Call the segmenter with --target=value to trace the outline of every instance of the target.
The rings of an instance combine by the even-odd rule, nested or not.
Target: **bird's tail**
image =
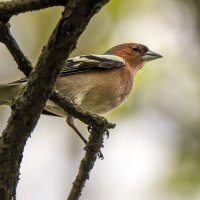
[[[16,84],[0,84],[0,106],[3,105],[10,105],[15,96],[17,95],[19,91],[22,86],[22,84],[18,84],[18,83]]]

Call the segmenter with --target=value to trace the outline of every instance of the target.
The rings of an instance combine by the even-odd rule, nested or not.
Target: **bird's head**
[[[135,71],[137,71],[142,68],[142,67],[146,62],[157,59],[162,57],[161,55],[150,50],[145,45],[134,43],[127,43],[123,44],[115,46],[106,52],[105,54],[110,54],[118,56],[123,58],[128,65]]]

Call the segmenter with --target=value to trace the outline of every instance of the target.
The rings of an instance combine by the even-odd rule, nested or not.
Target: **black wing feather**
[[[118,60],[116,59],[111,59],[112,56],[108,56],[102,55],[104,56],[98,55],[85,55],[78,57],[77,57],[67,60],[66,64],[63,69],[60,76],[64,76],[70,74],[78,73],[87,71],[100,70],[106,69],[117,68],[123,66],[125,63],[121,58],[116,56],[116,58],[118,58]],[[79,58],[81,59],[78,59]]]
[[[98,70],[102,70],[116,68],[123,66],[125,63],[122,58],[115,56],[115,60],[114,58],[113,60],[114,56],[108,55],[94,55],[90,54],[92,55],[84,55],[77,57],[69,59],[67,61],[60,75],[61,76],[63,76],[78,73],[89,71]],[[22,83],[27,81],[27,78],[23,78],[21,79],[10,83],[8,84]]]

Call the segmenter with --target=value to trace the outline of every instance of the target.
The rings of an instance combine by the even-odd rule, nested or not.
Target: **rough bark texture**
[[[0,5],[0,12],[1,20],[6,21],[8,21],[10,17],[11,17],[14,15],[18,15],[18,14],[30,11],[38,10],[54,6],[58,6],[65,5],[67,1],[68,0],[11,0],[13,1],[5,2],[1,2]]]
[[[63,13],[47,44],[43,50],[39,58],[36,66],[30,75],[27,84],[16,99],[12,107],[12,112],[7,125],[0,140],[0,200],[8,200],[15,196],[15,192],[19,177],[19,170],[24,147],[28,138],[36,125],[45,104],[51,93],[57,77],[59,75],[65,60],[76,46],[77,39],[84,30],[90,19],[108,0],[68,0]],[[0,19],[3,23],[11,17],[10,16],[31,10],[39,9],[51,6],[63,4],[64,1],[57,1],[15,0],[15,1],[0,3]],[[84,121],[93,126],[92,131],[95,135],[90,137],[91,138],[87,147],[86,156],[81,163],[80,170],[91,169],[98,153],[102,143],[103,133],[109,128],[114,127],[102,118],[99,123],[97,119],[93,125],[89,119]],[[26,59],[22,63],[23,53],[19,51],[15,52],[14,49],[19,49],[17,43],[13,40],[11,42],[0,36],[0,40],[6,45],[18,64],[23,66],[27,66],[26,70],[21,67],[27,76],[31,70],[31,63]],[[81,187],[79,186],[78,192],[74,197],[70,197],[67,199],[78,199],[79,196],[86,179],[86,177],[81,180]],[[59,96],[54,95],[58,102],[64,101],[64,105],[68,103],[61,97],[59,101]],[[85,167],[87,162],[83,161],[89,157],[93,158],[88,162],[90,167]],[[0,24],[0,29],[2,30],[2,24]],[[76,117],[81,118],[78,113]],[[30,7],[26,5],[30,2]],[[77,185],[75,180],[74,186]],[[99,138],[99,142],[95,140]],[[97,142],[98,146],[94,146]]]
[[[18,65],[18,68],[22,71],[23,71],[26,76],[28,77],[30,74],[33,68],[30,61],[28,60],[19,47],[16,41],[11,34],[9,28],[9,24],[7,24],[3,22],[0,21],[0,41],[5,44],[11,54]]]

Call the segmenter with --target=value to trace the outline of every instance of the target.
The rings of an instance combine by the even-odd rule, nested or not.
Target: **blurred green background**
[[[70,56],[92,53],[101,54],[114,45],[126,42],[136,42],[145,44],[152,50],[163,55],[163,59],[156,60],[145,65],[136,78],[132,94],[126,102],[107,116],[109,120],[116,123],[117,127],[110,131],[110,138],[106,140],[103,152],[105,159],[97,162],[83,192],[81,199],[86,200],[119,200],[123,199],[130,200],[195,200],[200,199],[200,85],[199,77],[200,71],[199,63],[200,59],[200,1],[196,0],[143,0],[137,1],[129,0],[123,1],[111,0],[92,20],[78,42],[77,48]],[[82,141],[67,127],[64,119],[42,116],[26,146],[22,163],[20,180],[17,192],[17,198],[21,200],[64,200],[69,191],[77,171],[80,160],[84,154]],[[34,65],[62,12],[62,8],[55,7],[41,11],[33,12],[13,17],[11,21],[11,31],[22,49]],[[5,47],[0,43],[0,83],[16,80],[24,75],[17,70],[15,63]],[[5,128],[10,112],[9,107],[0,107],[0,132]],[[80,130],[87,134],[86,127],[77,121]]]

